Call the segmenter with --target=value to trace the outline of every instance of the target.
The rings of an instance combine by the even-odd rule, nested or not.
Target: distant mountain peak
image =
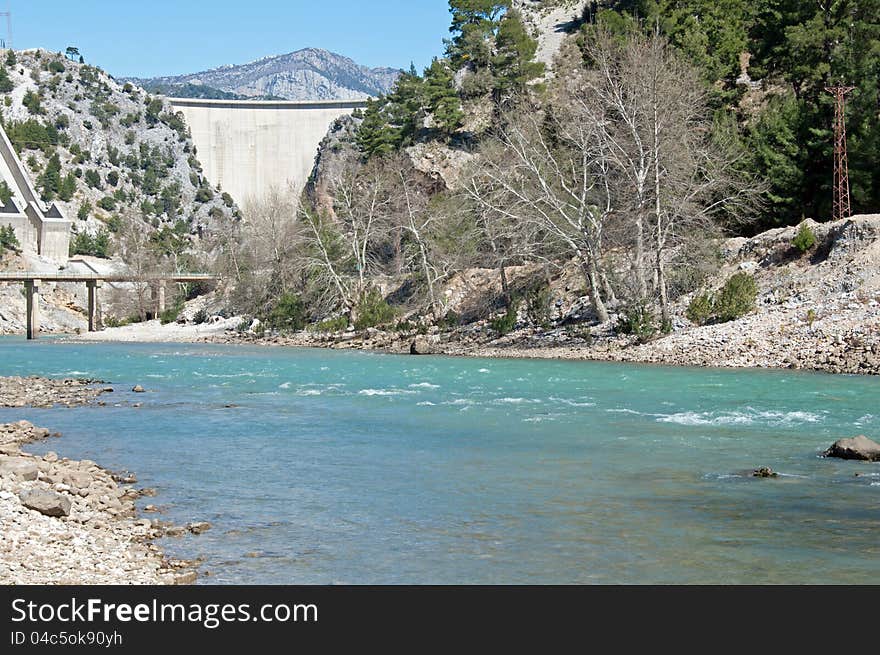
[[[350,58],[322,49],[310,47],[285,54],[269,55],[248,63],[239,65],[226,64],[209,70],[183,75],[152,78],[130,78],[136,83],[148,90],[155,88],[167,93],[177,90],[185,94],[197,86],[244,98],[280,98],[292,100],[336,100],[363,99],[388,93],[402,71],[391,68],[371,68],[359,65]]]

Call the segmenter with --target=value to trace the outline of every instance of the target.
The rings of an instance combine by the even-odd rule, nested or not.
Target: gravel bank
[[[52,451],[41,457],[20,451],[23,444],[49,437],[49,430],[21,422],[0,425],[0,521],[4,529],[0,533],[0,584],[172,584],[193,581],[195,573],[186,569],[190,563],[168,561],[149,540],[164,533],[148,519],[137,519],[134,500],[144,492],[118,482],[119,477],[88,460],[77,461],[59,457]]]

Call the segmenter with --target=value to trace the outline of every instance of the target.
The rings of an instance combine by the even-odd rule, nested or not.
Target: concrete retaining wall
[[[182,99],[169,99],[175,110],[182,113],[191,131],[199,159],[209,180],[231,194],[240,205],[262,197],[272,188],[292,188],[297,195],[302,191],[313,167],[318,146],[334,120],[366,105],[365,101],[308,102],[236,101]]]
[[[63,262],[67,261],[71,224],[56,205],[47,206],[41,202],[24,168],[4,130],[0,127],[0,178],[8,184],[13,194],[12,203],[7,209],[14,207],[14,211],[0,211],[0,226],[12,225],[22,249],[36,253],[50,259]]]

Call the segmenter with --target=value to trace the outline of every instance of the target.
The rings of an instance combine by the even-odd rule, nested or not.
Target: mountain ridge
[[[244,64],[227,64],[207,70],[188,74],[147,78],[128,77],[122,79],[147,89],[155,88],[179,90],[183,97],[191,97],[198,87],[246,98],[262,98],[271,97],[292,100],[348,100],[363,99],[388,93],[402,71],[388,67],[372,68],[360,65],[350,58],[319,48],[305,48],[290,53],[266,56]]]

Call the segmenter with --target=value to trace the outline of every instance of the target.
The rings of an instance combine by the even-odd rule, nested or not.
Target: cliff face
[[[351,59],[320,49],[310,48],[283,55],[267,57],[244,65],[229,65],[206,71],[186,75],[130,80],[147,87],[160,86],[168,93],[187,93],[187,86],[202,86],[243,97],[269,97],[293,100],[323,100],[362,99],[388,93],[401,71],[390,68],[370,68],[359,65]]]
[[[40,50],[15,52],[15,63],[5,67],[13,89],[2,95],[0,110],[6,130],[43,200],[57,203],[74,223],[74,230],[92,232],[105,227],[114,232],[125,218],[141,219],[154,227],[185,223],[185,231],[196,234],[237,211],[233,200],[205,181],[186,124],[161,97],[153,97],[131,84],[122,85],[99,69],[67,60],[61,55]]]

